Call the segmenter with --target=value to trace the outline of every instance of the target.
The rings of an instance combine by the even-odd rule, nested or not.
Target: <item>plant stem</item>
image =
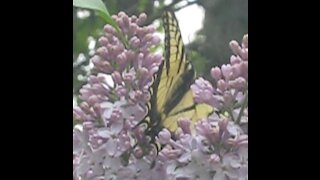
[[[239,115],[238,115],[236,123],[239,124],[242,116],[245,108],[247,107],[248,101],[248,92],[246,92],[244,102],[241,108]]]

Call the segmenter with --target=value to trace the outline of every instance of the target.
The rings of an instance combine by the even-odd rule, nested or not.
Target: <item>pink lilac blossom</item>
[[[104,27],[105,34],[99,40],[101,47],[97,49],[96,54],[91,60],[95,68],[91,71],[96,74],[90,76],[86,85],[84,85],[80,91],[80,98],[83,102],[73,110],[75,118],[79,121],[81,125],[74,128],[74,179],[122,179],[139,176],[146,167],[150,167],[156,157],[150,152],[145,154],[144,150],[136,146],[137,142],[144,139],[139,137],[143,131],[142,127],[135,127],[144,117],[147,111],[146,103],[149,101],[150,95],[148,90],[152,83],[154,73],[156,73],[163,59],[162,55],[151,53],[150,49],[160,43],[160,39],[154,35],[155,28],[151,26],[141,26],[146,19],[146,15],[142,14],[138,17],[133,16],[129,18],[125,13],[121,12],[113,18],[119,26],[122,34],[118,34],[112,26],[108,25]],[[107,76],[112,77],[112,83],[108,82]],[[153,171],[157,174],[157,169]],[[144,168],[140,167],[143,163]]]
[[[155,28],[151,26],[141,26],[147,17],[144,13],[138,17],[134,16],[128,17],[124,12],[112,16],[118,25],[122,34],[118,34],[112,26],[108,25],[104,27],[105,35],[98,39],[101,47],[97,49],[96,54],[91,60],[94,64],[93,75],[89,77],[88,82],[80,91],[81,104],[73,109],[74,117],[80,123],[73,129],[73,160],[74,180],[126,179],[167,180],[175,179],[179,180],[208,179],[220,180],[233,179],[247,179],[248,163],[248,137],[247,133],[248,115],[247,101],[248,91],[248,35],[244,36],[241,46],[235,41],[230,42],[230,46],[234,54],[230,59],[230,64],[212,68],[211,73],[214,82],[212,83],[202,78],[197,79],[191,87],[196,102],[209,104],[217,110],[216,112],[192,126],[188,117],[179,119],[178,123],[179,127],[175,134],[171,134],[167,129],[163,129],[156,138],[156,142],[163,145],[159,153],[150,143],[150,138],[144,133],[146,127],[139,124],[147,113],[147,103],[150,99],[149,89],[153,81],[153,76],[157,71],[163,59],[162,55],[151,53],[150,49],[160,43],[160,39],[154,35]],[[111,77],[113,82],[108,82],[107,76]]]
[[[248,108],[247,104],[248,90],[248,35],[245,35],[241,47],[237,42],[231,41],[230,46],[235,54],[230,59],[230,64],[224,65],[220,68],[214,66],[211,71],[211,75],[213,79],[213,84],[199,77],[191,87],[193,91],[195,101],[199,103],[205,103],[212,106],[216,111],[208,117],[199,121],[192,127],[189,119],[180,119],[178,123],[179,128],[175,135],[175,140],[172,139],[168,140],[169,136],[167,130],[163,130],[158,134],[159,142],[165,145],[159,154],[159,160],[167,166],[167,176],[170,179],[185,179],[192,180],[196,179],[207,180],[243,180],[248,179],[248,136],[247,132],[248,118]],[[191,128],[197,130],[193,135],[191,132]]]

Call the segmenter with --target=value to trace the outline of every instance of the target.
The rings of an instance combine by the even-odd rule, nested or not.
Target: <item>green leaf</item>
[[[106,7],[102,1],[100,0],[73,0],[73,6],[77,7],[90,9],[100,11],[104,13],[105,15],[110,17],[110,15]]]
[[[73,6],[81,8],[85,8],[95,10],[97,14],[103,18],[107,23],[111,25],[115,28],[117,32],[120,37],[121,41],[125,44],[126,48],[128,45],[128,43],[123,35],[120,31],[120,29],[116,23],[111,17],[106,7],[102,1],[100,0],[73,0]]]
[[[111,24],[114,28],[118,29],[118,27],[114,21],[111,17],[104,3],[100,0],[73,0],[73,6],[81,8],[89,9],[94,10],[96,11],[98,15],[102,17],[107,23]]]

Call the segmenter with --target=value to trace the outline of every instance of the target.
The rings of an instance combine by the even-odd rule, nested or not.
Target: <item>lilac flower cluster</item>
[[[205,103],[212,106],[216,111],[207,118],[203,119],[192,126],[190,120],[186,118],[179,120],[178,129],[173,140],[170,133],[165,129],[159,133],[159,142],[165,145],[159,155],[159,161],[166,166],[167,175],[168,179],[172,179],[231,180],[243,180],[248,179],[248,136],[247,132],[248,118],[248,108],[247,104],[248,94],[248,35],[244,35],[241,47],[236,41],[232,41],[230,45],[235,55],[231,55],[230,64],[224,65],[221,68],[217,67],[212,68],[211,74],[214,81],[212,83],[199,77],[191,87],[194,94],[195,101],[199,103]],[[195,133],[192,133],[192,129],[195,129]]]
[[[154,35],[155,29],[151,26],[141,26],[146,19],[146,14],[128,17],[125,13],[121,12],[113,18],[120,28],[120,33],[109,25],[104,26],[105,34],[99,40],[101,47],[97,49],[96,54],[91,60],[94,64],[93,75],[89,77],[88,82],[80,91],[82,103],[73,109],[74,117],[80,123],[73,129],[73,164],[75,180],[126,179],[166,180],[181,179],[212,179],[216,180],[237,179],[247,179],[248,158],[247,153],[248,136],[247,134],[248,114],[247,102],[248,92],[248,35],[244,36],[241,47],[237,42],[233,41],[229,44],[235,55],[231,56],[230,64],[213,68],[211,74],[214,80],[212,84],[200,77],[191,87],[194,93],[194,97],[197,102],[211,105],[216,111],[211,115],[192,126],[190,120],[186,118],[178,120],[178,129],[173,139],[168,129],[163,129],[156,138],[157,142],[163,145],[163,149],[158,152],[150,143],[150,137],[145,136],[145,127],[139,124],[147,114],[147,104],[150,99],[149,89],[152,84],[154,74],[163,60],[163,56],[151,52],[151,48],[159,44],[160,39]]]
[[[99,40],[101,47],[97,49],[96,54],[91,60],[95,68],[91,71],[96,74],[89,77],[88,82],[80,91],[80,97],[83,102],[73,110],[75,119],[81,122],[74,129],[74,145],[74,179],[116,179],[120,179],[133,177],[138,178],[139,174],[143,175],[142,171],[151,166],[152,160],[152,151],[145,153],[144,150],[136,145],[145,143],[150,146],[144,134],[144,128],[136,125],[144,118],[147,112],[146,104],[150,98],[149,88],[152,84],[154,74],[163,60],[162,55],[151,53],[150,49],[159,44],[160,40],[158,37],[153,35],[155,28],[151,26],[140,27],[146,19],[146,15],[142,14],[138,17],[135,16],[129,17],[121,11],[117,16],[113,16],[113,18],[120,28],[120,33],[115,30],[112,26],[108,25],[104,26],[105,34]],[[108,77],[113,79],[108,81]],[[148,154],[150,159],[146,159]]]

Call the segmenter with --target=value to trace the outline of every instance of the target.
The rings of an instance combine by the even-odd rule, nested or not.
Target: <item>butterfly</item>
[[[148,103],[148,112],[144,120],[148,123],[147,134],[154,138],[160,132],[162,128],[166,128],[173,133],[177,130],[178,126],[177,121],[178,123],[179,118],[187,118],[191,119],[193,123],[201,119],[206,117],[213,112],[213,108],[211,106],[204,104],[198,104],[194,101],[192,92],[190,86],[193,84],[196,77],[195,71],[190,61],[187,60],[180,30],[178,22],[174,12],[169,11],[165,11],[162,17],[165,34],[165,47],[164,60],[160,66],[158,71],[155,75],[153,84],[149,89],[151,96],[150,100]]]

